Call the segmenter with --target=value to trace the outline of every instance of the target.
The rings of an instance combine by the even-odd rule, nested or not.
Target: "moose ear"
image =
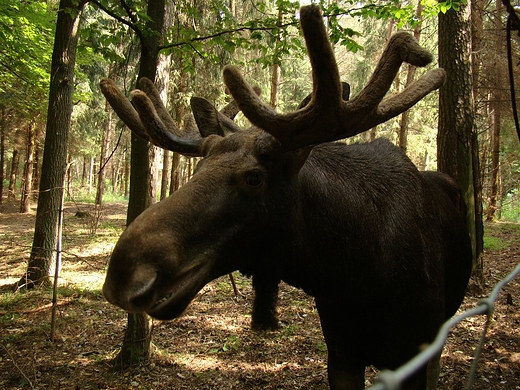
[[[241,130],[239,126],[235,124],[232,120],[228,118],[224,115],[218,112],[212,104],[204,98],[196,97],[192,97],[190,101],[191,108],[200,133],[203,138],[213,134],[222,136],[226,136],[237,131]]]
[[[190,101],[192,112],[198,127],[199,131],[203,138],[205,138],[213,134],[222,135],[222,130],[219,123],[218,118],[217,112],[213,105],[205,99],[197,97],[192,97]]]
[[[308,147],[299,148],[285,153],[289,156],[290,162],[290,172],[291,176],[297,175],[305,163],[308,157],[314,146],[306,146]]]

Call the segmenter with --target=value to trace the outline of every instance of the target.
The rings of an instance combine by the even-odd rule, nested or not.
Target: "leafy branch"
[[[104,12],[108,15],[116,20],[122,24],[125,25],[135,32],[141,42],[144,42],[145,37],[142,31],[138,25],[138,19],[126,2],[123,0],[121,0],[121,5],[127,15],[130,19],[130,21],[119,15],[117,12],[110,9],[97,0],[90,0],[90,4],[91,3],[95,5]]]

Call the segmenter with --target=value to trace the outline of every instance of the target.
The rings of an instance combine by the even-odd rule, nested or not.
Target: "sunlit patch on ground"
[[[217,279],[203,289],[181,317],[173,321],[154,323],[153,337],[155,349],[152,361],[124,372],[112,372],[111,361],[120,350],[127,319],[127,314],[106,302],[100,292],[110,252],[124,226],[125,205],[107,206],[96,235],[92,234],[85,222],[75,217],[73,205],[67,205],[64,228],[63,263],[61,272],[57,316],[58,342],[49,342],[52,291],[48,289],[26,292],[0,294],[0,389],[58,388],[69,389],[243,389],[327,389],[326,349],[313,299],[298,290],[282,283],[280,291],[280,311],[281,329],[274,332],[257,333],[250,330],[252,292],[250,280],[238,274],[234,274],[240,295],[235,297],[228,275]],[[516,279],[500,294],[479,365],[474,390],[520,389],[520,280]],[[34,215],[22,218],[14,207],[10,213],[0,209],[0,286],[17,281],[25,270],[31,244]],[[484,325],[484,317],[479,316],[465,321],[453,329],[443,353],[439,389],[464,389],[478,341]],[[520,230],[514,224],[511,229],[497,230],[493,249],[487,251],[485,257],[487,286],[484,295],[520,261]],[[482,297],[467,295],[462,310],[474,307]],[[367,384],[376,376],[376,369],[367,368]]]

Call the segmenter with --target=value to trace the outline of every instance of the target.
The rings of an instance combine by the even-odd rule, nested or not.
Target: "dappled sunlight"
[[[120,350],[127,321],[127,313],[105,301],[101,293],[108,260],[124,218],[112,219],[105,215],[98,234],[89,233],[84,221],[74,217],[72,208],[66,216],[61,274],[58,285],[57,326],[58,342],[49,342],[52,290],[48,288],[28,292],[4,293],[0,294],[0,373],[0,388],[21,389],[24,379],[19,370],[29,376],[37,388],[127,389],[131,388],[156,389],[325,389],[327,384],[326,365],[327,353],[314,300],[301,291],[282,283],[280,287],[278,312],[281,326],[277,331],[255,332],[250,329],[253,294],[251,280],[235,272],[234,277],[240,294],[236,298],[228,275],[222,276],[203,288],[180,317],[171,321],[154,321],[153,340],[155,352],[150,362],[117,374],[112,371],[111,362]],[[474,389],[507,388],[513,389],[520,385],[520,314],[518,310],[520,281],[515,279],[500,294],[479,365]],[[477,344],[485,322],[485,316],[477,316],[464,321],[452,330],[442,356],[442,365],[439,389],[464,388]],[[27,228],[7,219],[14,216],[0,213],[0,225],[13,239],[0,241],[0,284],[14,283],[25,272],[32,238],[30,234],[18,235],[18,230]],[[520,254],[518,230],[508,228],[500,237],[504,244],[486,251],[486,293],[515,266]],[[468,294],[459,312],[474,307],[482,297]],[[371,367],[366,370],[367,384],[373,381],[378,371]],[[504,228],[497,224],[496,229]]]

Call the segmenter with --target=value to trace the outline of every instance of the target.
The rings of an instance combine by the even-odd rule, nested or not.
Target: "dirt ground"
[[[56,321],[57,342],[49,342],[52,291],[48,289],[11,293],[7,287],[22,276],[29,256],[34,224],[34,212],[21,216],[14,205],[0,205],[0,376],[0,389],[327,389],[326,349],[313,300],[300,291],[287,285],[281,285],[279,314],[282,328],[276,332],[255,333],[249,328],[252,297],[250,280],[234,273],[240,295],[235,297],[229,278],[223,277],[207,285],[180,318],[169,322],[155,322],[153,334],[155,353],[149,362],[122,372],[114,372],[111,362],[120,348],[127,319],[125,312],[105,302],[100,291],[110,252],[125,224],[125,204],[109,204],[99,213],[93,212],[88,206],[67,204],[64,216],[63,257]],[[520,277],[516,277],[499,295],[472,389],[520,389]],[[496,223],[486,226],[488,236],[484,272],[487,283],[483,295],[468,294],[461,310],[472,308],[503,278],[520,263],[520,225]],[[442,356],[442,369],[439,389],[464,389],[486,317],[478,316],[467,319],[452,330]],[[375,369],[367,368],[367,387],[377,374]],[[75,215],[78,208],[91,214],[82,219]]]

